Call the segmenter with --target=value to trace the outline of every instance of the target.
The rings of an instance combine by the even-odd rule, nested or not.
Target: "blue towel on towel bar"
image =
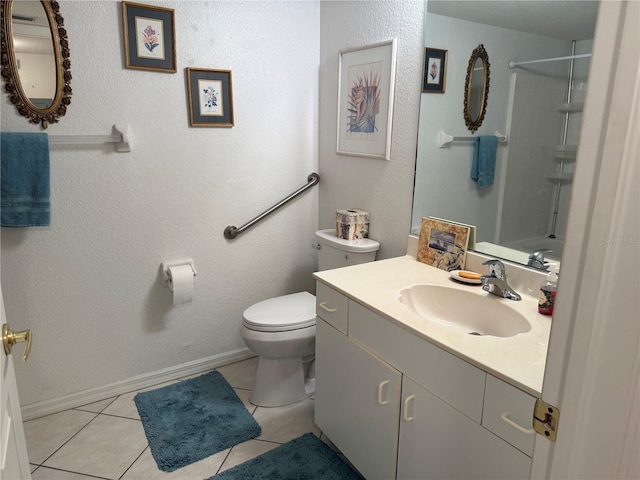
[[[485,188],[493,184],[495,172],[496,154],[498,139],[494,134],[490,136],[479,136],[476,141],[474,154],[471,171],[471,178],[476,182],[479,189]]]
[[[0,198],[0,226],[10,227],[48,226],[50,222],[50,176],[48,135],[44,133],[8,133],[2,132],[0,136],[1,163],[0,180],[1,187]]]

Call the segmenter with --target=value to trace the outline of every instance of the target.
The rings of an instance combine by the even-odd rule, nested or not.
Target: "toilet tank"
[[[316,231],[316,238],[318,242],[318,251],[319,269],[320,271],[349,266],[374,261],[378,250],[380,246],[379,242],[371,239],[345,240],[337,237],[334,229]]]

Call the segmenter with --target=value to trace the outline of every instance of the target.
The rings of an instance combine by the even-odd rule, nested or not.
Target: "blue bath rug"
[[[261,435],[261,428],[230,386],[219,372],[213,371],[206,374],[151,391],[138,393],[134,398],[153,457],[161,470],[170,472],[200,460],[245,441]]]
[[[307,433],[264,454],[212,477],[206,480],[362,480],[361,476],[357,473],[346,463],[329,447],[315,435],[311,433]]]

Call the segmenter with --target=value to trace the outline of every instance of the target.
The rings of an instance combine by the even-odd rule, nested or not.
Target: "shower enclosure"
[[[536,250],[552,250],[546,257],[553,262],[561,257],[582,117],[582,106],[586,92],[590,52],[591,41],[578,42],[572,41],[571,54],[563,57],[509,62],[509,66],[512,70],[510,105],[508,123],[510,132],[502,195],[500,204],[501,214],[496,233],[500,244],[524,252],[532,252]]]

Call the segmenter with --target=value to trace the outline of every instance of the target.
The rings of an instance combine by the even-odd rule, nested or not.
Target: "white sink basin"
[[[483,291],[469,291],[440,285],[418,284],[401,290],[400,301],[413,312],[430,321],[453,328],[457,328],[468,334],[480,336],[511,337],[531,330],[531,326],[524,316],[507,304],[512,301],[488,294]]]

